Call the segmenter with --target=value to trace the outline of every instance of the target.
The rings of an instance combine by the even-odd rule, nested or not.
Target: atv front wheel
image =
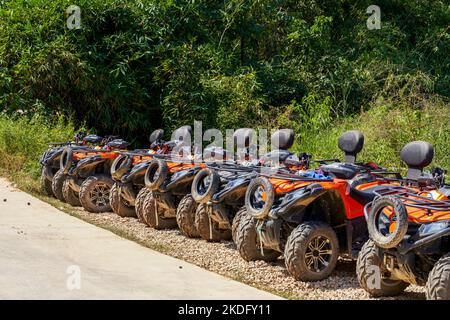
[[[151,191],[151,190],[147,189],[149,188],[143,187],[139,192],[137,195],[135,203],[135,211],[138,218],[142,223],[146,223],[142,215],[143,207],[143,206],[145,199]]]
[[[356,267],[357,279],[362,288],[369,293],[372,297],[393,296],[399,295],[407,288],[409,284],[403,281],[390,279],[382,276],[385,270],[383,263],[383,258],[381,250],[372,240],[368,240],[363,246],[358,256]]]
[[[111,178],[105,175],[97,175],[89,177],[83,182],[81,186],[79,195],[80,201],[84,209],[89,212],[95,213],[106,212],[111,211],[111,207],[109,199],[109,194],[114,182]]]
[[[335,232],[328,224],[321,222],[305,222],[294,229],[287,240],[285,250],[285,262],[288,272],[296,279],[302,281],[317,281],[325,279],[331,274],[335,267],[339,256],[339,246],[337,237]]]
[[[201,238],[207,241],[214,242],[218,242],[222,240],[229,240],[231,237],[231,229],[220,229],[218,223],[211,219],[210,218],[208,212],[208,206],[204,204],[199,204],[196,211],[195,216],[195,225]],[[213,210],[221,210],[218,208],[214,208],[213,206]]]
[[[269,261],[275,261],[282,253],[272,249],[263,248],[261,253],[260,244],[258,240],[256,226],[256,219],[248,214],[242,215],[242,217],[237,229],[236,236],[236,245],[239,252],[242,258],[247,261],[254,261],[258,260]]]
[[[426,284],[426,298],[429,300],[450,300],[450,253],[442,257],[437,261],[429,275],[428,280]]]
[[[131,206],[125,201],[121,195],[120,188],[119,184],[115,182],[111,188],[109,195],[109,201],[113,212],[122,217],[136,217],[136,215],[135,208]]]
[[[52,180],[49,180],[47,177],[46,171],[49,169],[45,167],[42,167],[40,179],[41,186],[42,192],[43,190],[45,194],[49,196],[54,196],[52,189]]]
[[[62,191],[64,199],[65,199],[66,203],[70,204],[72,206],[81,206],[81,204],[79,198],[79,194],[74,191],[70,186],[70,178],[69,180],[68,178],[64,180],[63,185]]]
[[[195,218],[196,210],[198,205],[190,193],[189,195],[184,196],[178,205],[176,214],[176,218],[178,226],[181,232],[186,236],[192,238],[198,238],[199,234],[195,225]]]
[[[66,176],[63,170],[64,169],[59,169],[55,174],[53,177],[52,182],[52,189],[53,193],[57,199],[61,201],[65,201],[62,189]]]
[[[151,191],[146,197],[143,204],[142,216],[147,225],[153,228],[158,229],[168,229],[175,228],[177,225],[176,218],[168,218],[164,217],[164,212],[162,207],[158,205],[158,201],[154,197]]]

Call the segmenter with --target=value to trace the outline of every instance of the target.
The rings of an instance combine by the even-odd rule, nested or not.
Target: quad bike
[[[368,236],[363,210],[365,205],[373,199],[374,194],[368,190],[390,182],[390,175],[399,176],[398,172],[390,172],[372,163],[356,163],[356,156],[363,149],[364,137],[359,131],[348,131],[339,138],[338,145],[345,154],[345,161],[328,163],[335,160],[318,160],[321,165],[318,169],[295,174],[279,173],[268,175],[262,174],[251,182],[246,191],[245,200],[247,213],[243,216],[236,233],[236,245],[242,257],[247,261],[256,260],[273,261],[283,253],[288,272],[298,280],[307,281],[321,280],[329,276],[335,268],[339,255],[354,259]]]
[[[66,146],[70,146],[78,150],[91,149],[100,146],[103,139],[98,137],[97,135],[87,135],[83,132],[78,132],[75,136],[73,141],[63,142],[53,142],[49,143],[49,149],[44,152],[39,162],[42,166],[40,182],[41,182],[42,189],[47,195],[56,197],[61,200],[63,200],[62,192],[58,189],[55,193],[52,189],[52,182],[55,175],[60,168],[60,158]]]
[[[182,232],[191,237],[198,237],[198,233],[194,225],[194,218],[197,204],[190,194],[192,181],[198,172],[205,167],[208,161],[215,161],[219,159],[226,161],[231,157],[230,152],[219,147],[207,148],[206,151],[207,156],[203,157],[197,153],[194,146],[194,153],[188,153],[188,156],[178,157],[172,153],[171,157],[164,155],[155,155],[153,160],[149,164],[145,174],[145,185],[147,186],[140,191],[146,194],[139,214],[146,224],[153,228],[160,229],[173,228],[177,226],[177,223],[183,226]],[[249,133],[249,129],[238,129],[242,134]],[[189,219],[188,223],[179,220]],[[190,129],[185,135],[191,135]],[[244,139],[249,139],[244,136]]]
[[[110,202],[113,212],[121,216],[125,216],[138,217],[141,221],[145,223],[140,214],[144,198],[148,194],[149,189],[144,188],[145,184],[144,178],[145,172],[149,165],[155,154],[169,154],[179,141],[173,140],[167,142],[163,140],[164,131],[160,129],[154,131],[150,136],[150,149],[145,150],[136,150],[122,153],[113,163],[111,167],[111,176],[115,182],[110,191]],[[175,131],[174,136],[179,138],[186,130],[191,131],[186,127],[181,127]]]
[[[114,182],[110,176],[110,169],[113,162],[120,154],[119,151],[122,151],[128,147],[129,143],[121,139],[116,139],[114,137],[109,139],[102,148],[89,150],[77,150],[70,147],[66,147],[61,156],[61,168],[58,172],[61,176],[62,191],[65,201],[74,206],[82,205],[86,211],[96,213],[110,211],[111,207],[109,201],[109,192]],[[53,180],[53,189],[56,190],[56,183],[61,180]]]
[[[442,177],[443,170],[435,169],[432,176],[423,173],[423,169],[431,163],[433,158],[433,147],[425,142],[412,142],[402,149],[401,158],[408,166],[406,179],[400,180],[397,185],[385,186],[375,190],[375,199],[364,207],[370,239],[362,248],[357,261],[357,275],[360,285],[371,295],[376,297],[385,296],[392,296],[400,294],[411,284],[418,285],[424,285],[427,299],[439,299],[450,300],[450,187],[441,184],[445,181]]]
[[[280,170],[284,168],[293,172],[307,169],[309,164],[309,156],[303,153],[299,158],[288,151],[294,141],[294,132],[290,129],[283,129],[275,132],[271,138],[273,147],[277,145],[277,149],[262,157],[256,165],[240,165],[236,163],[210,163],[195,176],[191,189],[192,198],[199,204],[195,212],[186,209],[181,206],[178,207],[177,218],[178,224],[183,233],[189,236],[188,230],[196,229],[200,237],[208,241],[216,241],[233,239],[235,241],[236,230],[240,220],[245,212],[245,194],[247,187],[252,180],[258,176],[257,172],[262,165],[268,166],[277,160]],[[251,137],[243,147],[249,148]],[[195,222],[195,228],[191,225]],[[236,131],[235,135],[240,133]]]

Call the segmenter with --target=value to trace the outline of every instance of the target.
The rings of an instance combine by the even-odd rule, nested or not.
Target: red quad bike
[[[414,142],[405,146],[401,153],[401,158],[408,166],[406,179],[399,181],[397,185],[385,186],[375,190],[375,199],[366,205],[365,210],[370,239],[362,248],[357,261],[357,275],[359,283],[373,297],[392,296],[400,294],[411,284],[418,285],[424,285],[427,299],[450,300],[450,187],[443,185],[445,172],[441,169],[437,168],[433,170],[433,175],[423,173],[423,169],[432,162],[434,152],[432,146],[425,142]]]
[[[62,188],[65,201],[74,206],[82,205],[86,211],[94,213],[110,211],[109,194],[111,188],[114,183],[110,176],[110,169],[113,162],[120,154],[119,152],[127,148],[129,143],[121,139],[111,139],[103,148],[96,150],[75,151],[69,147],[65,149],[61,157],[61,170],[65,177]]]
[[[282,173],[264,176],[263,174],[251,182],[247,189],[245,201],[247,212],[242,218],[236,234],[236,245],[242,257],[247,261],[256,260],[271,261],[277,259],[283,252],[288,272],[298,280],[307,281],[321,280],[329,276],[335,267],[339,256],[356,259],[358,251],[368,238],[368,234],[363,211],[364,206],[373,199],[374,195],[371,190],[381,184],[388,184],[390,178],[384,177],[393,174],[399,177],[398,173],[385,171],[374,164],[355,163],[357,154],[363,149],[364,137],[359,131],[347,131],[338,140],[338,147],[345,152],[345,161],[326,164],[332,160],[318,160],[322,164],[318,170],[294,174]]]
[[[100,149],[107,142],[109,138],[103,138],[94,134],[87,135],[81,131],[75,136],[74,141],[65,143],[51,143],[51,148],[44,153],[40,162],[43,167],[43,173],[41,176],[41,182],[46,193],[46,194],[54,196],[61,201],[65,201],[62,190],[65,177],[61,169],[61,157],[66,147],[71,147],[74,152],[84,152],[88,150],[93,150]]]
[[[144,175],[149,165],[155,154],[169,154],[178,141],[171,141],[165,142],[163,138],[165,132],[161,129],[154,131],[150,136],[150,149],[146,150],[136,150],[122,153],[113,163],[111,167],[111,176],[115,182],[110,192],[110,202],[113,212],[121,216],[137,216],[141,221],[145,223],[140,214],[141,213],[143,201],[150,190],[145,188]],[[177,132],[185,131],[185,126],[176,130],[174,136],[178,136]]]
[[[278,162],[279,169],[293,172],[307,169],[309,164],[309,156],[301,153],[301,160],[288,150],[294,143],[294,132],[290,129],[283,129],[275,132],[271,138],[272,146],[277,146],[279,150],[274,150],[261,158],[256,165],[240,165],[236,162],[210,163],[195,176],[191,189],[192,198],[199,204],[195,213],[195,227],[201,238],[210,241],[228,240],[231,238],[235,241],[237,227],[242,216],[245,212],[245,193],[250,182],[258,176],[257,172],[262,165],[268,166],[273,164],[274,160]],[[194,229],[191,225],[194,221],[192,211],[186,210],[179,205],[177,215],[178,225],[184,234],[191,235],[186,231]],[[252,137],[252,129],[240,129],[235,132],[235,145],[241,130],[247,130],[244,148],[249,148]]]

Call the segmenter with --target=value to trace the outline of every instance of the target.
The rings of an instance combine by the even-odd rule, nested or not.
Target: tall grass
[[[7,177],[15,182],[23,189],[30,192],[39,192],[39,178],[40,172],[39,159],[41,155],[48,147],[48,142],[66,141],[72,139],[76,130],[72,122],[62,118],[52,121],[37,115],[30,119],[22,117],[8,117],[0,114],[0,175]]]

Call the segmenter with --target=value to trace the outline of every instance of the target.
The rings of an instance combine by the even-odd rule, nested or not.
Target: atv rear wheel
[[[63,170],[64,169],[59,169],[55,174],[53,177],[52,182],[52,189],[53,193],[57,199],[61,201],[65,201],[62,190],[64,182],[66,178],[66,176]]]
[[[49,169],[45,167],[42,167],[41,172],[40,181],[41,185],[41,189],[46,195],[50,196],[54,196],[52,189],[52,180],[47,179],[47,176],[46,171]]]
[[[109,200],[109,194],[114,182],[111,178],[105,175],[95,175],[87,178],[81,185],[79,198],[82,205],[85,210],[89,212],[95,213],[106,212],[111,211],[111,206]]]
[[[137,195],[135,203],[135,211],[137,216],[142,223],[146,223],[142,215],[143,207],[143,206],[145,199],[151,191],[151,190],[147,189],[149,188],[143,187],[139,192]]]
[[[407,288],[409,284],[403,281],[383,278],[383,272],[386,271],[383,262],[383,258],[381,250],[372,240],[368,240],[363,246],[358,256],[356,267],[357,279],[362,288],[369,293],[372,297],[393,296],[399,295]]]
[[[207,241],[214,242],[218,242],[222,240],[229,240],[231,237],[231,229],[220,229],[218,223],[211,219],[210,218],[208,212],[208,206],[204,204],[199,204],[196,211],[195,216],[195,225],[201,238]]]
[[[195,225],[195,218],[196,210],[198,206],[197,202],[195,201],[191,194],[187,194],[189,195],[184,196],[178,205],[176,214],[176,218],[178,226],[181,232],[186,236],[192,238],[198,238],[199,234]]]
[[[191,186],[191,191],[193,199],[195,199],[196,202],[205,204],[208,203],[219,188],[220,182],[220,178],[216,171],[212,169],[208,168],[204,168],[196,174]]]
[[[63,196],[66,202],[72,206],[81,206],[81,204],[79,198],[79,194],[74,191],[70,186],[70,179],[68,178],[64,180],[62,191],[63,195]]]
[[[239,224],[243,216],[247,214],[246,208],[244,207],[240,209],[239,209],[235,215],[232,222],[232,239],[234,243],[236,243],[237,231]]]
[[[256,226],[256,219],[248,214],[244,214],[242,217],[237,229],[236,236],[236,245],[239,252],[242,258],[247,261],[263,260],[264,261],[273,261],[277,259],[282,253],[272,249],[263,248],[263,251],[261,252],[260,244],[258,240]]]
[[[370,237],[379,247],[387,249],[396,247],[404,238],[408,229],[408,215],[404,204],[400,199],[390,196],[383,196],[374,201],[371,208],[367,222],[367,226]],[[391,232],[389,231],[391,224],[394,220],[389,218],[384,212],[387,207],[394,211],[395,217],[395,229]]]
[[[296,279],[302,281],[318,281],[327,278],[335,268],[339,254],[339,246],[336,234],[332,228],[327,224],[323,222],[305,222],[296,227],[287,239],[285,250],[285,262],[288,272]]]
[[[163,208],[158,205],[158,201],[154,197],[152,191],[146,197],[143,204],[142,216],[147,225],[153,228],[158,229],[168,229],[175,228],[177,225],[176,218],[165,218],[164,215]]]
[[[426,284],[426,298],[429,300],[450,300],[450,253],[440,258],[436,263],[428,276],[428,280]]]

